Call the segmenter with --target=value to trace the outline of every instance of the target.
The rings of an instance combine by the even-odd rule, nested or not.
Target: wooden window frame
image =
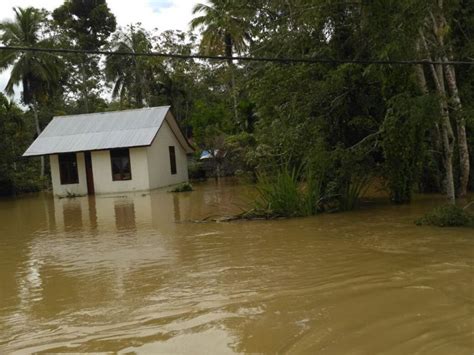
[[[109,153],[110,153],[111,170],[112,180],[113,181],[128,181],[132,180],[132,170],[131,165],[130,152],[129,148],[117,148],[115,149],[110,149]],[[128,171],[123,172],[125,171],[114,172],[114,159],[116,159],[120,157],[124,157],[125,155],[128,160]],[[125,152],[127,153],[121,156],[116,156],[120,152]]]
[[[170,167],[171,175],[176,175],[177,173],[176,153],[176,151],[175,146],[169,146],[169,153]]]
[[[77,153],[59,153],[58,156],[58,163],[60,179],[60,185],[71,185],[79,183],[79,179],[77,159]],[[71,166],[66,166],[69,164]]]

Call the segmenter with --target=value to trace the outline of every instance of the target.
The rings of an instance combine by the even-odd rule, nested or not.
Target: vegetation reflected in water
[[[66,199],[54,199],[47,194],[0,201],[0,352],[83,352],[104,351],[149,353],[162,352],[193,353],[197,351],[218,353],[249,352],[336,353],[376,353],[471,354],[473,347],[473,246],[472,229],[417,227],[412,221],[444,200],[426,196],[407,206],[379,205],[376,210],[370,206],[354,212],[288,220],[223,223],[193,223],[189,221],[213,215],[224,215],[239,212],[251,188],[229,184],[216,185],[212,182],[195,186],[195,192],[178,194],[157,191],[147,194]]]

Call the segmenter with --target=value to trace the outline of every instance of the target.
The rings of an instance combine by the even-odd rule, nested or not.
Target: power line
[[[223,56],[192,54],[187,55],[183,54],[179,54],[156,52],[139,52],[139,53],[119,51],[89,50],[78,49],[56,48],[27,47],[11,46],[0,46],[0,50],[11,51],[33,52],[67,54],[89,54],[96,55],[119,56],[154,57],[181,59],[187,60],[192,59],[225,61],[234,60],[252,62],[269,62],[290,64],[291,63],[324,64],[356,64],[397,65],[418,65],[422,64],[445,65],[474,65],[474,61],[442,61],[420,60],[373,60],[314,58],[290,58],[268,57]]]

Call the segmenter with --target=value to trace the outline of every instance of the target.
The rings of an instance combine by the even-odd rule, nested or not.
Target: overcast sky
[[[141,22],[144,28],[151,30],[157,28],[161,31],[172,29],[177,29],[187,31],[189,27],[188,25],[192,17],[192,9],[195,4],[199,2],[206,2],[201,0],[107,0],[108,5],[116,17],[119,26],[123,26],[132,23]],[[13,16],[12,8],[15,7],[40,6],[50,11],[52,11],[63,3],[63,0],[0,0],[0,20],[11,19]],[[3,91],[7,82],[9,73],[4,71],[0,76],[0,90]]]

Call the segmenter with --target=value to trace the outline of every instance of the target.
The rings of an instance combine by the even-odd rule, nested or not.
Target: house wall
[[[130,158],[132,179],[123,181],[112,181],[112,174],[110,154],[109,150],[91,152],[92,166],[95,190],[95,194],[112,193],[147,190],[150,189],[148,168],[147,149],[146,147],[139,147],[135,148],[130,148]]]
[[[180,183],[188,181],[188,175],[187,156],[185,151],[177,139],[166,120],[164,120],[163,124],[153,142],[151,146],[147,148],[149,180],[151,189]],[[175,146],[177,173],[174,175],[171,174],[169,151],[169,146]]]
[[[51,175],[53,190],[54,195],[61,196],[65,196],[69,194],[82,195],[86,195],[88,191],[87,190],[87,185],[85,165],[84,154],[82,153],[76,153],[77,162],[78,168],[78,176],[79,180],[78,184],[73,184],[61,185],[60,178],[59,166],[58,155],[50,155],[50,159]]]

